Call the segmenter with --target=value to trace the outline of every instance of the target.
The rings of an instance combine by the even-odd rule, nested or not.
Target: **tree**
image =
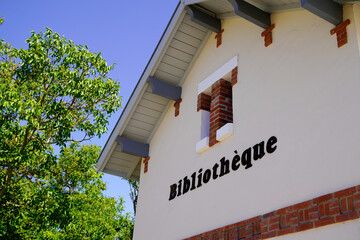
[[[103,197],[100,191],[103,187],[91,164],[81,162],[80,152],[94,163],[95,149],[84,149],[70,143],[81,142],[102,134],[107,130],[106,126],[109,115],[121,107],[121,97],[118,96],[119,84],[107,75],[113,67],[108,65],[101,55],[90,52],[86,46],[77,45],[49,29],[44,33],[33,33],[27,41],[29,49],[17,49],[0,39],[0,205],[0,236],[8,236],[5,234],[15,234],[13,239],[24,238],[38,238],[45,228],[54,236],[54,232],[69,232],[71,228],[85,238],[89,238],[90,232],[80,232],[92,216],[94,220],[89,227],[99,226],[100,220],[95,224],[95,213],[90,211],[85,212],[80,210],[79,205],[89,209],[90,202],[96,206],[103,201],[105,207],[116,211],[118,215],[121,211],[121,200],[115,209],[113,200]],[[93,207],[106,214],[112,219],[111,210]],[[61,150],[59,155],[54,154],[54,147]],[[60,165],[70,156],[66,165]],[[82,216],[82,220],[76,220],[75,216]],[[93,175],[85,175],[91,169]],[[52,219],[56,216],[61,216],[56,220]],[[70,211],[77,211],[78,215]],[[66,170],[61,168],[67,166]],[[85,179],[89,184],[85,184]]]
[[[128,181],[130,189],[130,199],[132,200],[133,204],[134,215],[136,215],[136,211],[138,196],[139,186],[139,182],[131,179],[126,180]]]
[[[101,179],[101,175],[96,170],[96,162],[100,151],[99,147],[91,145],[84,145],[80,147],[79,144],[72,143],[68,148],[63,148],[63,151],[57,157],[56,164],[51,165],[44,178],[35,180],[30,183],[24,181],[24,185],[19,190],[20,195],[13,196],[17,198],[16,205],[11,204],[14,199],[7,199],[10,203],[0,209],[0,237],[7,239],[121,239],[131,239],[133,224],[133,220],[130,215],[123,213],[123,200],[117,201],[112,198],[104,197],[101,191],[105,190],[105,185]]]
[[[33,32],[31,38],[27,39],[28,49],[19,49],[13,48],[3,40],[0,40],[0,109],[1,113],[0,120],[0,145],[1,157],[0,198],[8,191],[19,184],[21,180],[26,178],[30,181],[32,177],[41,177],[49,165],[54,163],[52,145],[64,146],[71,141],[71,132],[80,131],[85,135],[80,141],[96,135],[99,136],[107,130],[106,125],[108,116],[122,105],[118,96],[119,85],[106,75],[114,66],[108,66],[105,60],[98,54],[91,53],[88,49],[73,43],[48,29],[45,33],[36,34]]]

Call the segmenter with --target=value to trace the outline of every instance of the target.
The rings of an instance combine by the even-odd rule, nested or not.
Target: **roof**
[[[141,158],[148,156],[149,144],[167,110],[178,97],[179,89],[186,78],[208,38],[218,28],[216,24],[227,18],[242,17],[262,27],[267,27],[266,17],[270,20],[270,13],[300,9],[304,8],[336,25],[342,18],[342,7],[338,4],[346,4],[359,3],[360,1],[332,0],[325,1],[311,0],[202,0],[181,0],[178,5],[166,29],[124,109],[98,159],[98,170],[110,174],[130,179],[139,180],[140,174]],[[172,90],[174,94],[169,95]]]

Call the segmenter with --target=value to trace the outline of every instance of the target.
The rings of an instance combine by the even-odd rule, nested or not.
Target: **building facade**
[[[134,239],[269,239],[360,239],[360,127],[360,108],[356,107],[360,100],[360,1],[260,0],[256,1],[226,0],[183,0],[179,4],[161,40],[99,158],[99,170],[122,177],[141,180],[135,226]]]

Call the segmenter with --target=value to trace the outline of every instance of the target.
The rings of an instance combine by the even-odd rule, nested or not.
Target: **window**
[[[203,152],[220,141],[224,140],[231,136],[233,132],[232,86],[237,83],[237,56],[230,60],[220,68],[204,80],[199,84],[198,95],[197,110],[201,115],[201,140],[196,145],[196,151],[199,153]]]

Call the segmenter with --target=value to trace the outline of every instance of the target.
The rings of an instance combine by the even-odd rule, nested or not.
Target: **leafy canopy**
[[[30,183],[22,180],[23,185],[7,199],[8,203],[0,209],[0,239],[113,239],[131,239],[133,224],[133,220],[128,214],[124,214],[123,200],[116,201],[115,199],[104,197],[102,193],[105,189],[105,185],[96,169],[96,161],[100,151],[99,147],[92,145],[84,145],[80,147],[78,143],[73,143],[62,151],[57,157],[57,161],[47,171],[46,176]]]
[[[0,238],[19,239],[101,239],[105,236],[114,236],[114,224],[124,223],[128,227],[128,216],[121,222],[122,203],[102,196],[101,191],[104,187],[100,175],[96,172],[95,163],[100,149],[93,147],[80,146],[74,143],[89,139],[94,136],[99,136],[107,130],[106,126],[108,117],[121,106],[118,83],[107,76],[112,67],[98,54],[90,52],[86,46],[77,45],[49,29],[42,33],[33,33],[27,41],[28,49],[17,49],[0,39],[0,210]],[[54,154],[53,146],[58,146],[61,150],[60,155]],[[78,139],[73,138],[75,132],[82,137]],[[118,225],[118,233],[123,228]]]
[[[78,131],[83,133],[84,138],[79,141],[95,136],[99,136],[107,130],[106,125],[108,116],[121,106],[120,96],[118,98],[119,85],[106,75],[114,66],[108,66],[105,60],[101,58],[100,54],[91,53],[86,46],[77,45],[49,29],[44,33],[36,34],[32,31],[32,36],[26,40],[29,49],[17,49],[8,44],[4,40],[0,40],[0,109],[1,113],[0,120],[0,159],[1,163],[0,174],[0,198],[4,195],[10,185],[15,185],[22,179],[28,177],[40,177],[54,161],[52,145],[64,146],[70,141],[74,141],[71,137],[71,133]]]

